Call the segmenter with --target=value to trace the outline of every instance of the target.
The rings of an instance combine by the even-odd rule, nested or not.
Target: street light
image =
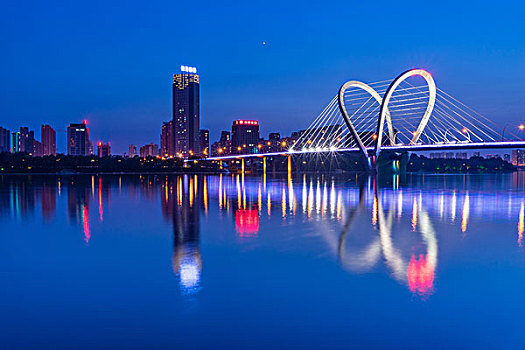
[[[509,124],[507,122],[504,127],[502,133],[502,141],[504,141],[504,134],[506,129]],[[518,128],[520,131],[525,130],[525,126],[524,124],[520,124],[518,127]]]
[[[471,137],[469,131],[470,130],[464,127],[461,131],[463,133],[467,136],[468,140],[468,142],[472,142]]]
[[[520,124],[518,127],[519,131],[523,131],[524,129],[525,131],[525,125],[524,124]],[[519,133],[518,131],[518,136],[519,134]]]

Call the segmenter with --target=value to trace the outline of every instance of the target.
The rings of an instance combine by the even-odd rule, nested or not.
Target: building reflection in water
[[[78,225],[82,225],[85,243],[89,244],[91,237],[91,233],[89,225],[89,214],[91,195],[91,178],[83,177],[72,177],[63,180],[66,184],[67,188],[68,217],[71,224]]]
[[[399,189],[399,179],[395,179],[394,190],[379,189],[374,179],[363,182],[356,178],[359,188],[342,186],[338,188],[333,180],[322,177],[304,177],[294,185],[294,181],[289,176],[287,181],[269,181],[261,186],[258,178],[244,178],[238,175],[220,176],[209,181],[210,193],[217,193],[219,211],[225,211],[231,201],[234,207],[235,230],[240,237],[257,237],[259,229],[260,217],[266,215],[268,219],[272,217],[272,210],[278,210],[280,219],[284,221],[294,218],[297,206],[303,210],[298,211],[307,218],[313,226],[319,225],[318,232],[335,251],[343,267],[349,270],[362,272],[372,269],[383,257],[394,278],[405,285],[413,293],[425,298],[434,292],[435,273],[438,262],[438,246],[435,232],[423,198],[436,202],[436,208],[439,208],[440,196],[444,207],[456,206],[459,200],[463,209],[460,230],[465,232],[469,218],[469,195],[459,198],[456,191],[444,198],[440,192],[436,199],[420,192],[407,194]],[[360,234],[363,229],[363,222],[353,226],[353,221],[358,220],[371,214],[371,220],[369,225],[371,241],[362,249],[356,252],[346,237]],[[396,243],[392,233],[395,229],[396,234],[405,234],[410,236],[409,244]],[[327,219],[344,226],[339,237],[334,239],[332,226]],[[455,220],[455,210],[450,210],[452,222]],[[410,217],[402,217],[404,207]],[[406,209],[410,205],[410,211]]]
[[[10,184],[7,182],[5,177],[0,177],[0,218],[9,217],[13,210],[12,209],[11,193],[10,188]]]
[[[47,181],[43,181],[41,192],[41,199],[42,213],[43,221],[47,223],[52,222],[55,218],[56,209],[57,201],[57,188],[56,179],[52,178],[46,178]]]
[[[195,294],[200,290],[201,286],[202,259],[199,245],[200,215],[201,206],[207,206],[207,198],[204,201],[204,194],[207,197],[207,190],[203,191],[204,181],[203,177],[191,176],[186,175],[177,177],[167,177],[162,181],[161,190],[161,205],[164,218],[171,221],[173,225],[173,246],[172,265],[173,271],[179,280],[180,289],[184,295],[191,295]]]
[[[525,228],[524,215],[525,217],[524,206],[524,202],[522,199],[520,206],[519,216],[518,221],[518,243],[519,247],[523,247],[523,233]]]
[[[253,205],[251,208],[243,209],[243,208],[235,210],[235,227],[238,234],[241,238],[248,237],[256,237],[258,233],[259,229],[259,212],[257,206]]]

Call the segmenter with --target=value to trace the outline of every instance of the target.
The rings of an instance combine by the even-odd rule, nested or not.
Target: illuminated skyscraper
[[[77,156],[85,156],[90,154],[90,150],[89,129],[85,120],[82,124],[71,124],[67,128],[67,154]]]
[[[48,125],[42,125],[41,128],[42,146],[42,155],[46,156],[47,155],[56,155],[56,134],[55,130]]]
[[[200,154],[200,140],[199,136],[200,124],[199,84],[199,77],[196,73],[196,68],[193,67],[181,66],[181,74],[173,74],[173,113],[174,149],[175,153],[181,153],[185,156],[196,155]]]
[[[34,141],[34,131],[30,131],[28,127],[20,127],[19,140],[19,150],[20,152],[33,153]]]
[[[150,143],[152,144],[148,144],[141,147],[139,153],[140,153],[140,157],[145,158],[150,156],[153,157],[157,156],[159,152],[159,148],[157,144],[156,144]]]
[[[137,148],[134,144],[130,144],[128,148],[128,156],[131,158],[135,157],[137,154]]]
[[[221,133],[220,142],[224,143],[231,140],[231,135],[230,131],[221,131]]]
[[[0,153],[3,152],[10,152],[10,131],[2,127],[0,127]]]
[[[232,128],[231,139],[232,153],[255,153],[259,142],[259,126],[258,121],[250,120],[237,120],[233,122]]]
[[[219,147],[222,148],[222,152],[218,152],[224,154],[228,154],[231,153],[231,132],[229,131],[221,131],[221,135],[219,143]]]
[[[204,129],[200,129],[200,145],[201,155],[205,157],[209,156],[210,154],[209,135],[209,130]]]
[[[525,151],[518,149],[512,151],[512,164],[516,166],[522,167],[525,166]]]
[[[34,156],[40,157],[43,155],[42,151],[43,153],[42,143],[37,140],[33,139],[32,144],[32,150],[31,154]]]
[[[97,156],[100,157],[107,157],[111,155],[111,146],[110,146],[109,142],[106,144],[101,143],[103,142],[98,142],[97,152]]]
[[[161,156],[174,156],[175,154],[174,150],[173,127],[173,121],[169,121],[171,122],[163,122],[161,136]]]
[[[11,144],[12,144],[11,152],[14,153],[20,152],[20,132],[13,132],[12,135],[12,140]]]

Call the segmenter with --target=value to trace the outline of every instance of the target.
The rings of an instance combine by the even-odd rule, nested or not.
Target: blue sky
[[[372,2],[360,1],[330,2],[269,1],[236,2],[181,1],[114,1],[68,2],[7,1],[0,14],[1,45],[0,66],[0,125],[12,129],[25,125],[39,131],[41,123],[48,123],[62,131],[69,123],[88,119],[93,141],[111,141],[115,153],[127,151],[128,144],[158,143],[161,123],[171,118],[171,75],[177,72],[181,64],[196,66],[201,77],[201,126],[212,130],[212,141],[217,138],[220,130],[230,130],[232,120],[239,118],[259,119],[264,136],[271,131],[289,132],[306,127],[336,93],[340,85],[348,79],[359,79],[370,82],[393,78],[408,68],[423,67],[432,73],[438,86],[489,118],[501,123],[519,123],[525,121],[525,32],[522,19],[525,6],[516,1],[478,2],[440,1]],[[57,131],[59,151],[65,151],[65,132]]]

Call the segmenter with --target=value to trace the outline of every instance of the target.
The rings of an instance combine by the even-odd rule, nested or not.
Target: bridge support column
[[[382,175],[385,174],[402,174],[406,173],[406,168],[408,163],[409,157],[408,152],[397,152],[381,151],[378,157],[375,165],[376,171]]]

